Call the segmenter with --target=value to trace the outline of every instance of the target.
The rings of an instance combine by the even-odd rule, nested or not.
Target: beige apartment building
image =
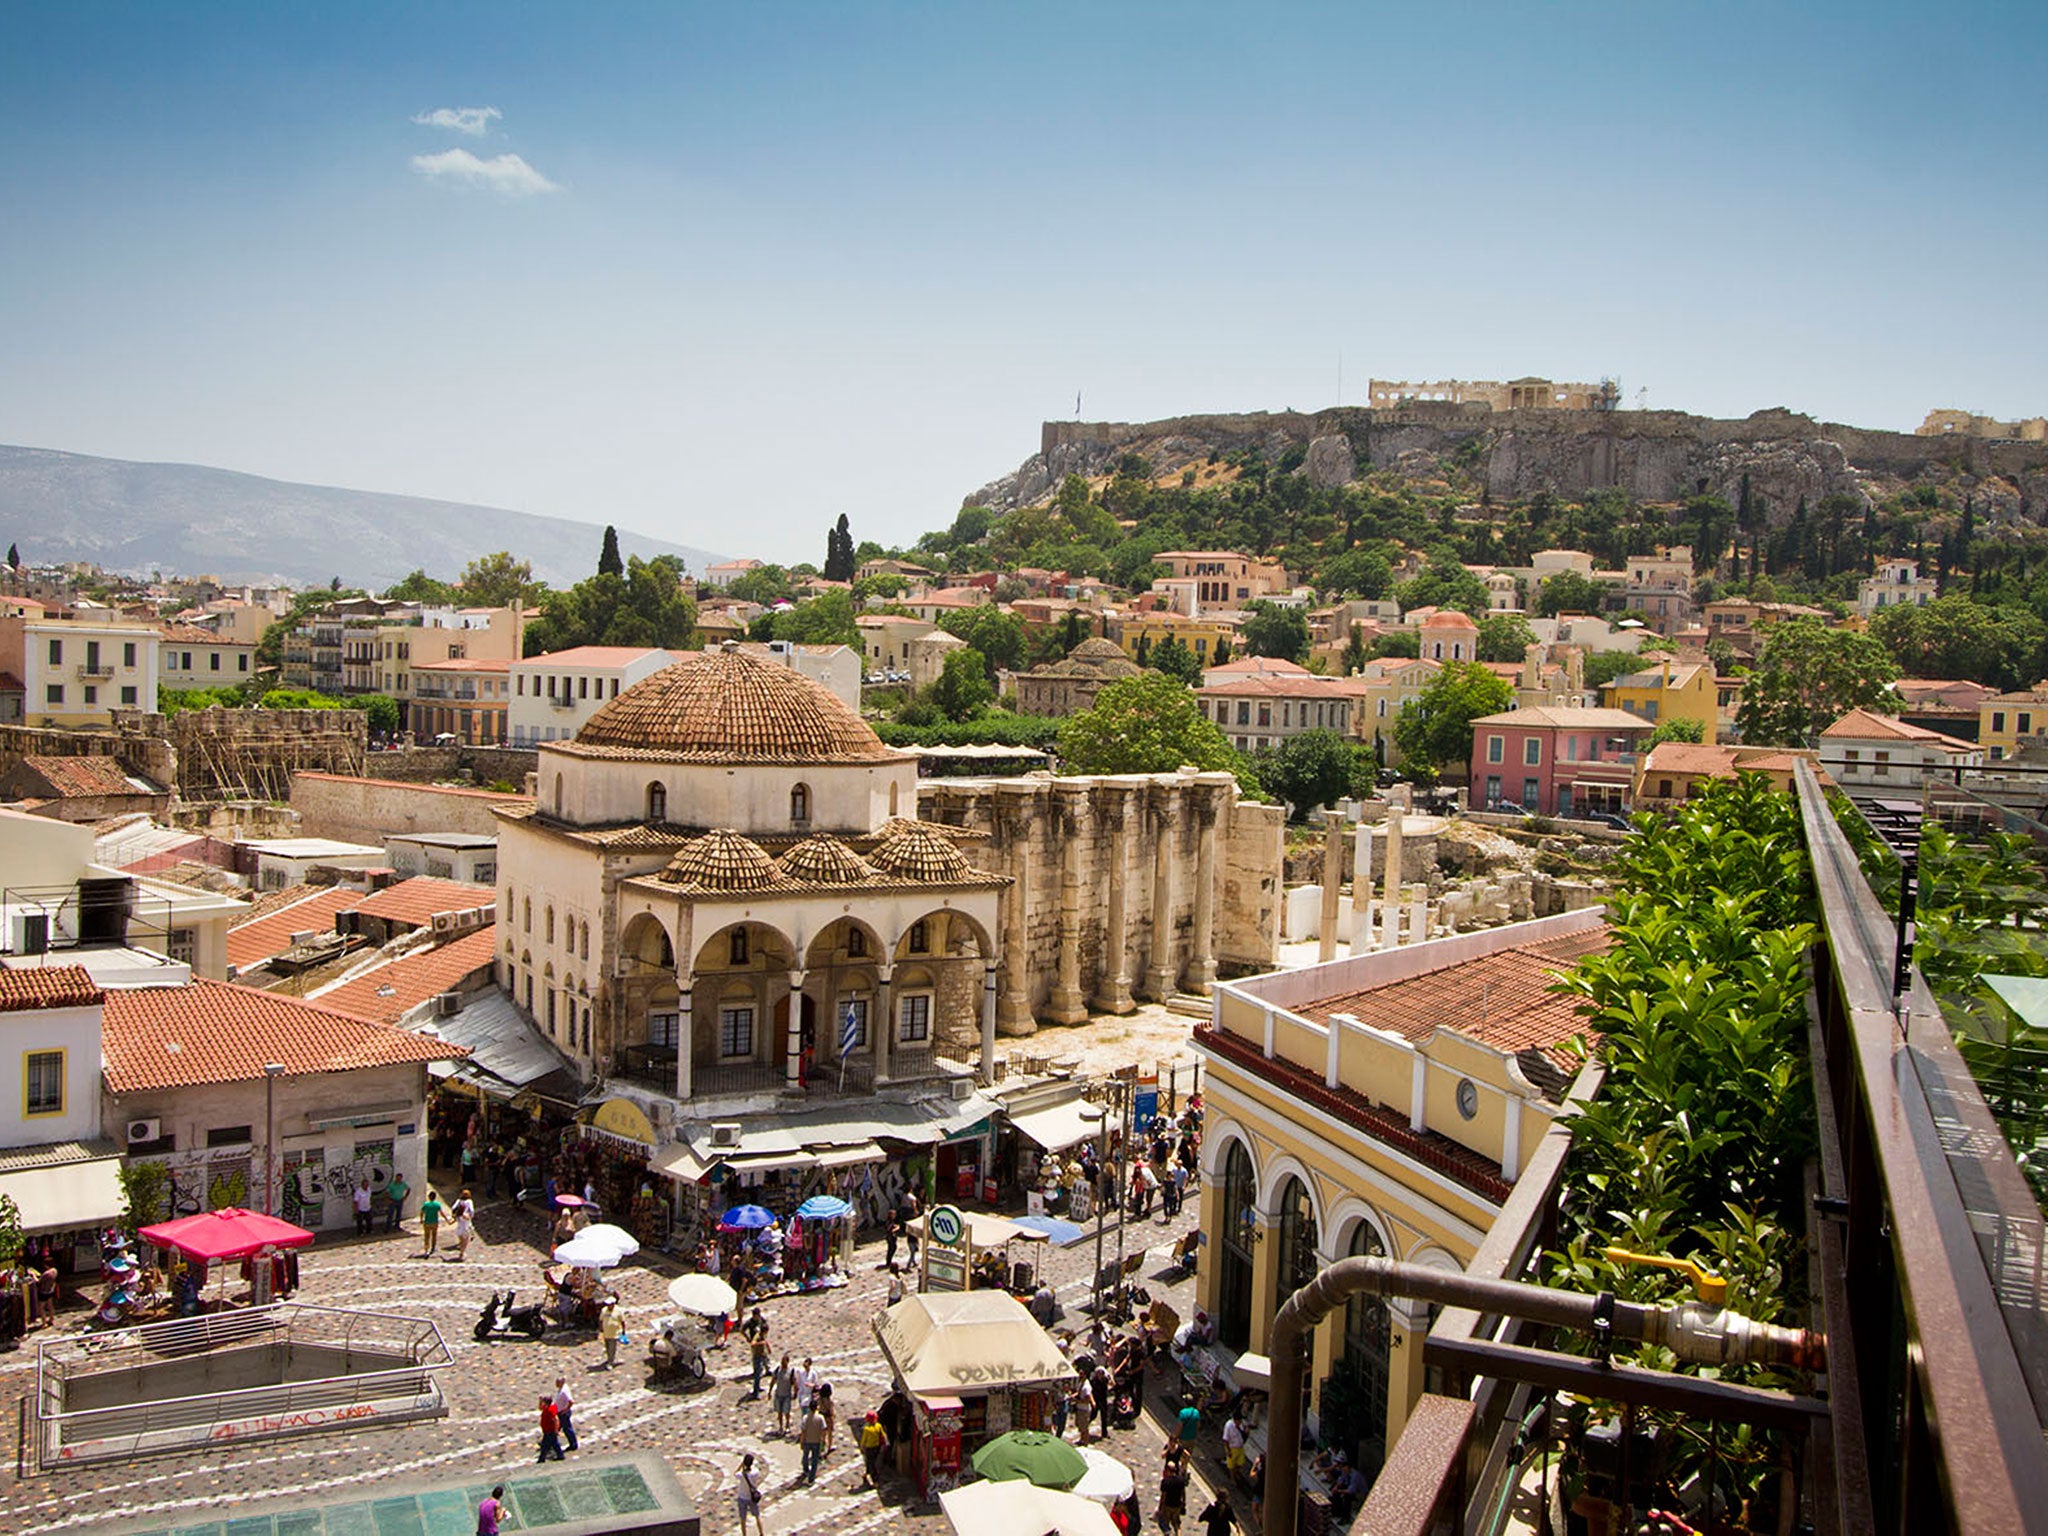
[[[127,619],[0,616],[0,671],[22,682],[23,722],[31,726],[66,728],[108,727],[116,709],[156,710],[159,681],[159,630]]]
[[[1287,594],[1290,588],[1287,572],[1279,562],[1228,551],[1163,551],[1155,558],[1168,568],[1168,582],[1193,581],[1196,612],[1207,609],[1235,609],[1254,599]]]
[[[189,624],[169,624],[163,629],[160,643],[159,682],[162,688],[181,690],[237,686],[248,681],[254,672],[256,645],[252,642],[240,642],[210,630]]]

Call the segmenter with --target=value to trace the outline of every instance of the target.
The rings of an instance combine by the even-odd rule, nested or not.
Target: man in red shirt
[[[561,1460],[566,1459],[560,1444],[560,1417],[552,1396],[543,1394],[539,1399],[540,1427],[539,1453],[536,1462],[544,1462],[550,1459]]]

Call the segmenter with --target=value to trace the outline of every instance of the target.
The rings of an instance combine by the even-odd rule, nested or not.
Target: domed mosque
[[[1008,879],[977,870],[961,831],[916,822],[917,754],[888,747],[856,713],[826,689],[783,665],[728,647],[692,656],[636,684],[602,707],[571,740],[540,744],[534,806],[499,813],[500,971],[504,987],[603,1093],[629,1093],[655,1123],[675,1124],[848,1093],[936,1087],[992,1060],[1000,901]]]

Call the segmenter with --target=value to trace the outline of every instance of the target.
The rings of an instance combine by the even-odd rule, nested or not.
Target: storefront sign
[[[922,1251],[925,1271],[923,1289],[928,1292],[939,1291],[956,1292],[968,1290],[969,1254],[966,1223],[959,1209],[949,1205],[941,1205],[932,1209],[926,1221],[926,1242]]]
[[[628,1099],[613,1098],[603,1102],[593,1110],[587,1123],[588,1130],[635,1144],[643,1150],[651,1150],[655,1142],[655,1132],[645,1113]]]

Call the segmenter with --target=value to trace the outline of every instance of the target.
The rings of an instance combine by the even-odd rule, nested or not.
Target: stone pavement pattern
[[[541,1221],[500,1201],[479,1211],[480,1237],[463,1264],[421,1258],[414,1232],[361,1240],[328,1235],[305,1256],[299,1301],[423,1316],[439,1326],[454,1358],[441,1377],[451,1410],[446,1419],[379,1431],[344,1433],[11,1479],[0,1493],[0,1529],[22,1536],[108,1522],[129,1530],[180,1523],[245,1499],[342,1496],[389,1477],[445,1474],[452,1485],[467,1486],[533,1462],[537,1441],[535,1399],[565,1373],[578,1402],[573,1420],[589,1451],[659,1450],[698,1501],[707,1533],[736,1529],[730,1488],[741,1456],[750,1450],[765,1458],[768,1531],[840,1536],[866,1531],[945,1532],[949,1526],[935,1506],[920,1509],[902,1479],[886,1479],[881,1494],[858,1490],[862,1461],[848,1431],[888,1390],[890,1380],[870,1324],[886,1297],[879,1238],[858,1247],[853,1281],[844,1289],[774,1298],[763,1304],[773,1355],[813,1356],[833,1383],[841,1414],[838,1443],[815,1487],[798,1488],[798,1446],[776,1436],[770,1401],[747,1401],[748,1359],[744,1344],[706,1354],[716,1385],[693,1394],[651,1389],[643,1362],[649,1328],[672,1311],[665,1296],[674,1266],[633,1262],[613,1274],[633,1341],[609,1372],[593,1332],[551,1332],[545,1340],[502,1339],[478,1346],[469,1331],[492,1288],[518,1287],[522,1301],[540,1297]],[[1136,1472],[1148,1529],[1155,1504],[1168,1378],[1154,1371],[1144,1417],[1104,1446]],[[1199,1205],[1191,1200],[1178,1221],[1132,1223],[1127,1240],[1151,1250],[1143,1284],[1188,1316],[1193,1282],[1160,1283],[1171,1245],[1194,1223]],[[1094,1244],[1039,1250],[1067,1312],[1060,1327],[1084,1327]],[[0,1362],[0,1392],[19,1399],[34,1386],[32,1343]],[[1197,1481],[1215,1482],[1219,1447],[1205,1443]],[[59,1319],[67,1332],[85,1319],[78,1309]],[[1200,1487],[1190,1492],[1191,1514],[1207,1503]]]

